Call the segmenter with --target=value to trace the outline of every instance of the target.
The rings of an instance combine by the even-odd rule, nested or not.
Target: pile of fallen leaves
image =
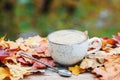
[[[5,37],[0,38],[0,80],[17,80],[22,79],[25,75],[29,75],[33,73],[33,72],[37,72],[37,70],[40,71],[39,69],[43,69],[47,67],[46,66],[42,64],[38,63],[27,58],[19,55],[19,52],[25,52],[33,56],[33,57],[43,61],[52,66],[55,66],[55,62],[54,64],[52,57],[51,59],[49,52],[48,54],[48,49],[47,42],[48,42],[46,38],[41,38],[41,37],[37,35],[38,36],[30,37],[27,39],[20,38],[15,41],[11,41],[9,40],[5,41],[4,39]]]
[[[27,58],[19,55],[19,54],[21,51],[29,54],[33,56],[33,57],[43,61],[48,64],[52,66],[55,66],[55,64],[48,51],[48,45],[47,47],[48,42],[46,38],[43,38],[38,35],[37,36],[31,37],[27,38],[29,39],[18,38],[16,41],[4,40],[5,37],[0,38],[0,80],[15,80],[24,79],[22,78],[26,75],[29,75],[39,71],[40,72],[42,72],[46,67],[45,65],[38,63]],[[74,76],[75,75],[78,75],[82,73],[87,72],[94,74],[96,77],[95,76],[94,80],[119,80],[120,78],[120,40],[120,34],[113,36],[113,38],[101,38],[102,42],[102,46],[100,50],[96,52],[85,57],[79,64],[72,66],[68,67],[68,70],[72,72]],[[94,43],[92,46],[94,47]],[[94,49],[93,47],[92,49]]]
[[[114,38],[101,38],[102,42],[102,46],[100,50],[94,53],[87,56],[81,61],[80,65],[76,65],[68,68],[74,75],[79,75],[81,73],[88,72],[93,74],[97,77],[94,78],[94,80],[120,80],[120,33],[118,33],[118,35],[112,37]]]

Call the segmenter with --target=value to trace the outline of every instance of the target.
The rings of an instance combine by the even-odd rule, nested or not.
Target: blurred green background
[[[100,37],[104,37],[109,36],[107,37],[112,37],[113,34],[118,34],[116,33],[120,32],[120,0],[0,0],[0,37],[5,35],[6,34],[7,34],[7,38],[13,40],[17,39],[20,35],[29,32],[38,32],[41,36],[45,37],[46,36],[50,33],[57,30],[66,29],[75,29],[83,31],[88,31],[90,37],[96,36]]]

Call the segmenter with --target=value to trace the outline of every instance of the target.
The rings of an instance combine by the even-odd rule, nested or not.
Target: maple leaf
[[[6,63],[6,66],[9,68],[10,72],[10,74],[13,76],[10,76],[10,79],[12,80],[16,80],[23,79],[23,76],[26,75],[30,75],[32,73],[30,71],[31,67],[24,67],[19,64],[20,63],[16,64],[12,64]]]
[[[9,46],[9,50],[11,50],[18,49],[19,45],[13,41],[8,41],[6,42]]]
[[[72,74],[77,76],[78,75],[83,72],[85,72],[85,70],[80,68],[78,65],[74,65],[76,66],[70,67],[67,69],[72,72]]]
[[[0,60],[4,59],[5,57],[9,56],[8,52],[5,50],[1,48],[0,49]]]
[[[112,45],[116,45],[117,41],[113,39],[111,39],[106,37],[105,38],[102,38],[102,47],[101,48],[102,50],[107,51],[109,50],[108,45],[111,45],[112,48]],[[110,47],[110,46],[109,47]]]
[[[4,63],[4,64],[8,62],[9,63],[17,63],[17,58],[14,54],[14,56],[10,56],[6,57],[3,61],[2,59],[2,63]]]
[[[5,34],[4,36],[0,38],[0,42],[4,40],[6,36]]]
[[[55,66],[55,64],[53,60],[54,59],[48,58],[40,58],[40,60],[50,65],[51,66]],[[43,64],[36,62],[35,61],[32,67],[35,69],[45,68],[47,67]]]
[[[38,43],[43,39],[38,35],[37,35],[33,37],[29,37],[28,39],[24,39],[24,45],[28,46],[32,48],[36,47],[40,44]]]
[[[99,76],[102,76],[96,79],[97,80],[120,80],[120,54],[113,54],[115,55],[110,55],[106,56],[104,66],[99,67],[95,68],[94,68],[92,72]]]
[[[39,44],[39,46],[35,48],[35,51],[38,53],[46,53],[44,52],[48,49],[47,40],[46,38],[42,38],[42,39]]]
[[[113,39],[119,43],[120,43],[120,33],[117,34],[119,35],[115,35],[114,34]]]
[[[8,68],[6,68],[0,67],[0,80],[4,80],[6,78],[10,78],[11,75]]]
[[[26,51],[30,48],[29,47],[24,45],[25,44],[20,44],[19,46],[21,50]]]

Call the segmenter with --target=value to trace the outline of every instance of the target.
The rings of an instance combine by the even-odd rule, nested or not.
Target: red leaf
[[[5,50],[1,48],[0,49],[0,60],[4,59],[5,57],[9,56],[8,52]]]
[[[55,65],[54,61],[50,58],[40,58],[40,60],[50,65],[51,66],[55,66]],[[45,68],[47,67],[43,64],[36,62],[33,64],[33,68]]]
[[[35,48],[35,51],[38,53],[45,53],[45,52],[48,48],[47,41],[48,40],[44,39],[40,42],[40,45],[39,46]]]
[[[107,37],[105,37],[101,39],[105,40],[108,40],[110,38]]]
[[[28,64],[27,63],[24,59],[24,58],[21,57],[17,59],[18,61],[24,64]]]
[[[114,36],[113,39],[119,43],[120,43],[120,35],[116,35],[118,36]]]
[[[36,69],[45,68],[47,67],[43,64],[36,62],[35,62],[32,67]]]

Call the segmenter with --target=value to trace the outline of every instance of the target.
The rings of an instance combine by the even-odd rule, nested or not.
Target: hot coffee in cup
[[[92,53],[100,49],[102,44],[100,39],[98,38],[93,38],[89,39],[88,36],[89,35],[87,35],[83,32],[76,30],[59,30],[61,31],[57,31],[52,33],[48,35],[48,48],[52,58],[57,62],[64,65],[70,65],[74,64],[78,62],[82,59],[88,54]],[[93,42],[94,41],[97,40],[99,43],[98,47],[95,49],[91,51],[88,51],[89,44]]]
[[[60,31],[56,31],[56,32],[50,34],[48,38],[49,38],[50,41],[55,43],[62,44],[66,44],[71,45],[69,44],[74,44],[82,42],[87,39],[87,35],[82,32],[74,30],[64,30]]]

